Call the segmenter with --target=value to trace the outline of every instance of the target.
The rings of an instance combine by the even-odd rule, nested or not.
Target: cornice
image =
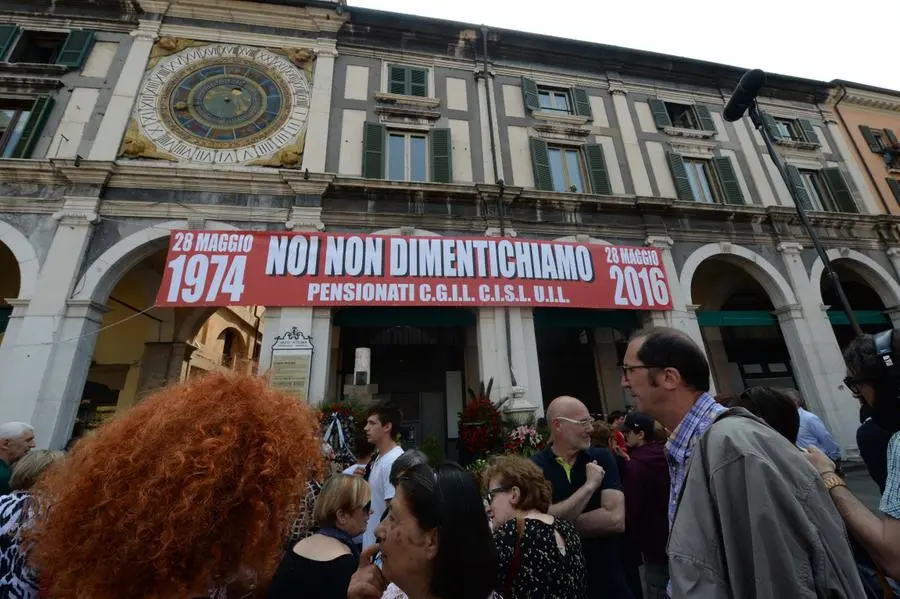
[[[272,26],[304,32],[317,33],[337,33],[350,16],[346,11],[338,12],[330,9],[257,2],[248,2],[233,0],[181,0],[168,5],[164,14],[168,17],[188,18],[221,23],[236,23],[244,25]]]
[[[115,21],[99,18],[79,18],[71,16],[31,15],[19,13],[0,14],[0,24],[16,24],[28,29],[67,32],[72,29],[88,29],[98,32],[127,33],[135,27],[136,23],[125,21]]]
[[[841,104],[848,104],[892,112],[900,112],[900,95],[892,95],[863,90],[849,88],[841,101]]]
[[[139,163],[130,161],[117,163],[107,185],[113,188],[161,189],[231,193],[243,193],[288,196],[294,195],[290,185],[283,180],[279,170],[259,168],[240,168],[218,169],[207,167],[202,168]]]
[[[289,219],[290,207],[275,208],[239,206],[218,204],[198,205],[122,200],[104,200],[101,204],[99,212],[100,219],[107,218],[118,220],[141,218],[168,220],[185,220],[201,217],[207,220],[262,223],[270,223],[282,225]]]

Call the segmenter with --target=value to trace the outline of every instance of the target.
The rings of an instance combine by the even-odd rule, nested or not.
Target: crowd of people
[[[403,451],[396,441],[402,415],[390,404],[373,405],[354,451],[356,463],[344,468],[321,438],[314,410],[252,376],[217,373],[163,389],[77,442],[67,453],[34,449],[34,430],[23,422],[0,425],[0,596],[20,599],[180,599],[249,597],[338,599],[613,599],[806,597],[895,598],[900,568],[900,382],[876,339],[863,335],[846,348],[847,386],[863,407],[860,450],[883,495],[879,516],[856,500],[841,476],[840,448],[797,392],[757,386],[735,396],[710,396],[710,372],[704,353],[687,335],[672,329],[656,328],[636,333],[625,351],[621,381],[634,400],[636,410],[596,419],[577,397],[556,397],[545,410],[551,443],[530,459],[512,454],[493,458],[479,479],[456,462],[432,464],[417,450]]]

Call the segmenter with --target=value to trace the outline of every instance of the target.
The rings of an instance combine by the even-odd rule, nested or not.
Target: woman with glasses
[[[353,539],[365,530],[371,512],[369,485],[362,477],[337,473],[329,478],[319,493],[313,513],[318,532],[296,544],[282,559],[269,590],[270,599],[290,599],[305,597],[319,599],[346,599],[350,579],[357,566],[361,548]]]
[[[504,599],[531,599],[554,598],[581,599],[586,595],[585,564],[580,539],[573,523],[551,516],[547,512],[551,502],[551,489],[540,468],[529,459],[513,455],[494,457],[484,474],[489,510],[494,527],[494,540],[498,550],[500,563],[496,588]]]
[[[381,599],[389,583],[394,583],[408,599],[488,599],[496,582],[497,557],[476,480],[473,475],[455,463],[443,462],[433,469],[424,464],[418,464],[398,473],[395,493],[387,516],[376,529],[377,544],[367,549],[361,557],[359,568],[352,578],[348,592],[348,599]],[[374,564],[375,554],[380,554],[381,567]]]

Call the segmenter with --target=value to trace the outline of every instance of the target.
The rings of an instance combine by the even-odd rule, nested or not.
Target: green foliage
[[[474,401],[480,399],[490,399],[492,389],[494,380],[492,376],[487,383],[486,385],[484,381],[481,380],[479,390],[477,393],[471,388],[468,389],[469,398]]]
[[[445,457],[443,448],[436,436],[427,436],[424,440],[420,448],[420,450],[428,457],[429,465],[434,466],[443,460]]]

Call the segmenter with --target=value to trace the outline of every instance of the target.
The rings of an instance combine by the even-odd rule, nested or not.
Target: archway
[[[712,253],[708,249],[702,254],[689,258],[690,271],[682,276],[683,289],[690,290],[691,303],[697,306],[697,319],[710,361],[710,366],[717,390],[722,394],[738,393],[747,387],[762,385],[796,387],[791,365],[791,358],[776,315],[777,310],[794,303],[793,291],[778,271],[760,255],[739,246],[733,246],[725,252]]]
[[[0,220],[0,343],[1,345],[12,314],[13,306],[6,300],[21,299],[26,300],[31,299],[36,286],[40,267],[40,263],[33,247],[28,238],[11,225]]]
[[[1,345],[12,313],[13,307],[6,300],[19,297],[21,278],[17,261],[11,250],[5,244],[0,244],[0,343]]]

